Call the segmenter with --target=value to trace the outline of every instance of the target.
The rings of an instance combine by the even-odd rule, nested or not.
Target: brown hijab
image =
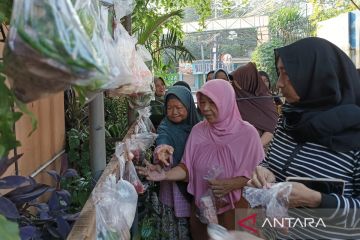
[[[277,122],[278,118],[278,114],[276,110],[276,106],[271,98],[261,98],[251,99],[252,97],[271,96],[271,94],[259,75],[255,63],[250,62],[244,66],[240,67],[230,74],[233,76],[233,85],[237,98],[250,98],[248,99],[237,99],[237,105],[243,119],[254,125],[257,130],[261,132],[269,132],[273,133],[275,129]]]

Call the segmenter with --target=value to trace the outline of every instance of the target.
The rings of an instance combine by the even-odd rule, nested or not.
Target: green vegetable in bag
[[[54,93],[65,89],[71,85],[81,86],[88,90],[95,90],[101,87],[108,80],[108,75],[107,68],[100,61],[98,55],[76,13],[70,0],[64,0],[60,1],[54,0],[14,0],[13,13],[11,21],[10,33],[5,48],[4,55],[5,73],[10,77],[10,81],[16,95],[19,99],[25,102],[30,102],[50,93]],[[91,31],[91,20],[85,27],[87,31]]]

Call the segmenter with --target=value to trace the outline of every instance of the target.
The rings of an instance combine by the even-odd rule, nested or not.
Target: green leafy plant
[[[79,129],[71,128],[67,133],[67,151],[69,159],[69,163],[71,167],[77,170],[81,175],[85,175],[90,171],[89,162],[90,155],[89,152],[89,133],[87,128],[78,130]]]
[[[66,140],[66,149],[68,154],[69,164],[70,166],[78,171],[79,177],[71,179],[67,179],[61,184],[71,193],[72,197],[70,208],[72,212],[80,211],[88,199],[95,184],[95,181],[92,177],[89,161],[90,160],[89,139],[88,106],[82,104],[73,89],[70,89],[65,92],[65,108]]]
[[[4,0],[0,1],[0,24],[5,23],[3,24],[8,24],[10,21],[11,14],[13,2],[13,0]]]
[[[275,37],[281,40],[286,45],[291,43],[297,40],[311,35],[311,26],[308,17],[303,15],[300,8],[295,6],[296,7],[286,7],[279,9],[274,13],[270,16],[269,23],[269,28],[270,34],[273,38]]]
[[[271,85],[274,86],[274,85],[277,80],[277,75],[275,65],[274,49],[283,46],[283,42],[276,38],[262,44],[257,47],[256,48],[252,55],[252,61],[256,63],[258,70],[260,70],[264,71],[268,73],[271,81]]]
[[[161,2],[150,0],[151,1],[137,0],[135,9],[132,18],[133,34],[137,36],[140,44],[144,44],[151,54],[153,61],[153,67],[156,72],[165,65],[168,71],[175,71],[175,63],[178,63],[179,59],[190,61],[194,59],[193,55],[186,48],[183,43],[184,33],[182,29],[181,21],[183,17],[183,9],[188,6],[195,6],[204,4],[204,1],[191,1],[183,0],[176,2],[166,0]],[[205,12],[205,8],[203,8],[201,12]],[[205,1],[210,6],[210,2]]]
[[[0,215],[0,233],[1,239],[6,240],[19,240],[20,238],[19,233],[19,229],[18,224],[7,220],[3,215]]]
[[[115,149],[115,143],[118,141],[122,141],[126,134],[128,129],[128,121],[127,117],[128,105],[126,98],[112,97],[105,97],[104,101],[105,117],[106,144],[106,152],[107,160],[109,160],[113,154]]]
[[[357,8],[355,4],[355,1],[347,0],[324,0],[320,1],[314,0],[310,0],[306,1],[309,2],[312,6],[313,11],[309,18],[310,21],[313,28],[313,35],[316,35],[316,27],[318,22],[326,20],[339,15],[339,14],[355,10]]]
[[[9,153],[9,151],[21,145],[20,143],[16,138],[14,130],[14,125],[21,117],[25,113],[31,117],[32,125],[32,130],[29,135],[35,130],[37,126],[37,122],[35,116],[27,109],[26,105],[17,99],[12,91],[10,90],[5,81],[6,79],[4,74],[2,73],[3,67],[2,63],[0,63],[0,160],[0,165],[4,162]]]
[[[68,190],[72,197],[71,199],[71,203],[69,207],[69,211],[73,213],[81,211],[82,207],[84,206],[90,195],[95,183],[94,179],[92,177],[91,171],[87,171],[84,176],[80,176],[72,179],[64,179],[61,184],[64,189]]]

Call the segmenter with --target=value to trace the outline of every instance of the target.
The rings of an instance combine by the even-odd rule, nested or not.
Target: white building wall
[[[317,36],[328,40],[336,45],[346,53],[353,61],[356,67],[360,69],[360,43],[359,39],[360,33],[360,11],[352,11],[354,12],[345,13],[331,19],[323,21],[318,23],[317,30]]]

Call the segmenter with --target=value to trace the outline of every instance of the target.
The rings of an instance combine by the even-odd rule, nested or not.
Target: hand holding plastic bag
[[[199,211],[198,216],[201,222],[206,224],[213,223],[217,224],[218,223],[217,214],[217,209],[219,209],[225,205],[229,203],[228,202],[225,197],[221,198],[216,198],[213,193],[211,189],[210,189],[200,198],[200,202],[198,203],[198,207]],[[216,179],[221,175],[223,171],[222,167],[218,166],[212,166],[208,171],[207,175],[203,178],[208,181]]]
[[[258,188],[244,187],[244,196],[249,203],[252,208],[259,206],[265,207],[266,211],[266,216],[272,218],[283,218],[288,216],[288,202],[289,196],[292,190],[292,184],[285,182],[283,183],[278,183],[274,184],[269,188],[260,189]]]
[[[214,180],[218,179],[223,172],[223,168],[220,166],[212,166],[212,168],[210,168],[206,176],[204,176],[204,179],[208,181]],[[221,197],[219,198],[214,196],[213,192],[211,190],[211,193],[215,201],[215,205],[217,209],[219,209],[229,204],[229,203],[226,197]]]

